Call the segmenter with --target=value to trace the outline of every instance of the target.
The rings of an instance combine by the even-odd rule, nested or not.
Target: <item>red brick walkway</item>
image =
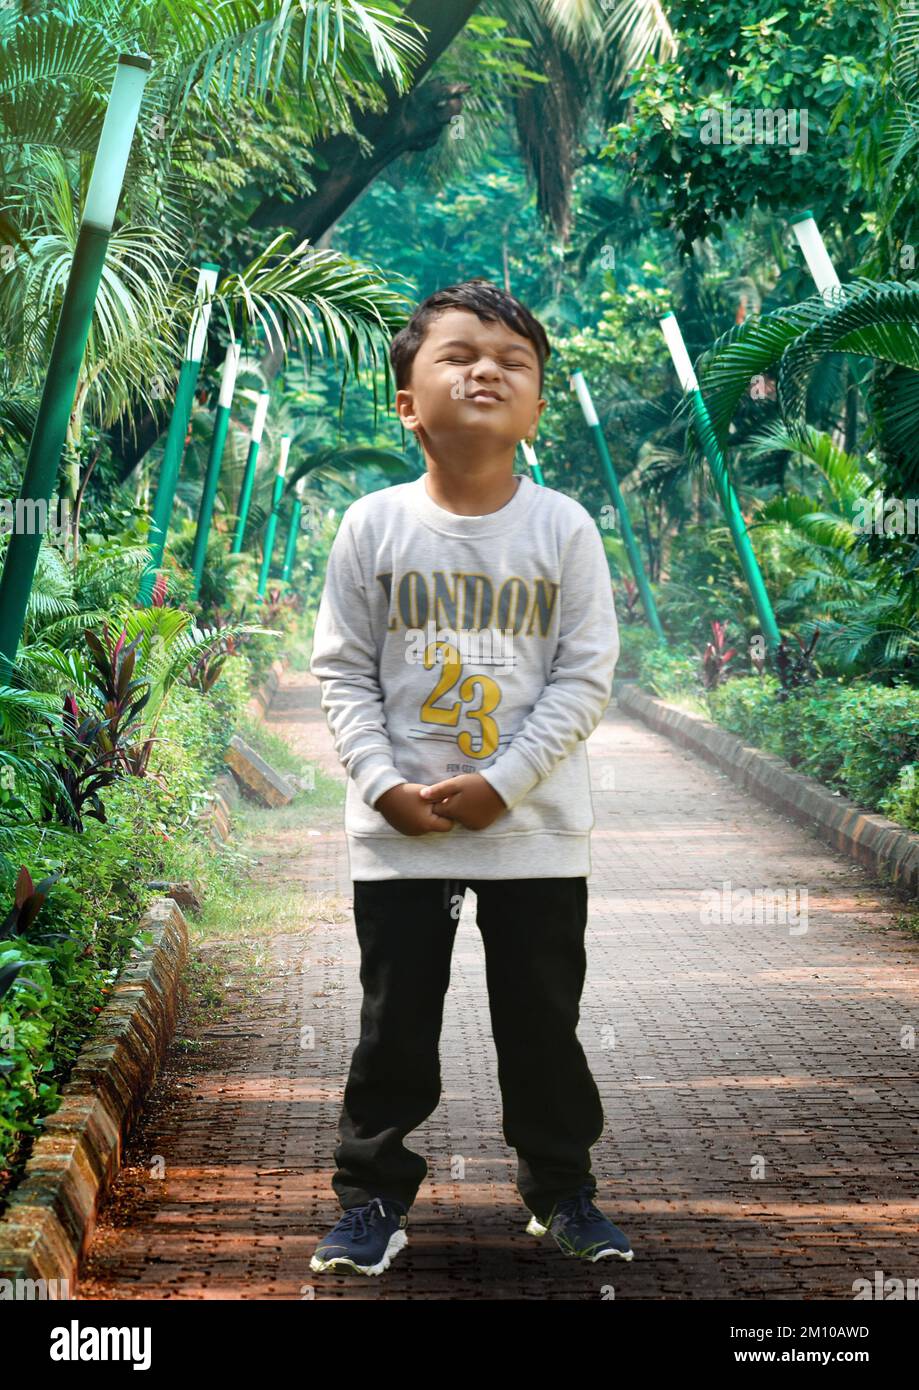
[[[915,940],[894,926],[903,905],[873,886],[865,874],[697,760],[612,707],[591,740],[595,811],[587,978],[579,1032],[604,1100],[607,1130],[593,1152],[601,1206],[629,1233],[636,1255],[631,1265],[584,1266],[523,1232],[527,1216],[513,1185],[514,1155],[504,1145],[482,958],[471,891],[460,923],[442,1041],[444,1093],[439,1109],[408,1141],[428,1159],[429,1174],[410,1216],[409,1245],[382,1279],[310,1272],[314,1243],[340,1213],[329,1183],[342,1088],[358,1029],[360,994],[345,850],[339,822],[274,855],[275,868],[304,893],[319,895],[313,931],[273,936],[261,1009],[223,1025],[204,1057],[174,1054],[154,1094],[92,1251],[82,1298],[590,1298],[613,1285],[616,1299],[852,1298],[854,1280],[919,1275],[919,1225],[916,1058],[908,1030],[919,1022],[919,954]],[[807,930],[794,932],[786,923],[703,920],[704,893],[727,882],[733,890],[807,890]],[[311,677],[290,674],[268,720],[302,752],[340,775]],[[147,1176],[158,1155],[166,1168],[163,1181]],[[302,1027],[314,1028],[314,1047],[301,1047]]]

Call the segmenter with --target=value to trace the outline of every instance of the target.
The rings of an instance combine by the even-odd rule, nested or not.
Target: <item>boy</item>
[[[345,1214],[315,1249],[312,1270],[346,1266],[368,1275],[381,1273],[406,1242],[407,1216],[428,1165],[401,1141],[434,1111],[440,1096],[439,1038],[457,921],[466,886],[476,893],[503,1107],[503,1135],[518,1155],[517,1188],[533,1216],[526,1231],[553,1235],[564,1252],[590,1260],[609,1255],[632,1259],[628,1239],[594,1206],[589,1151],[604,1129],[600,1096],[576,1033],[584,977],[590,830],[594,822],[585,742],[608,706],[619,644],[607,559],[596,525],[581,503],[512,471],[518,442],[536,437],[549,344],[543,326],[515,299],[481,277],[437,292],[422,302],[391,344],[398,414],[423,449],[427,471],[416,480],[365,495],[347,508],[331,549],[310,662],[338,755],[348,773],[345,818],[363,988],[361,1031],[345,1089],[333,1186]]]

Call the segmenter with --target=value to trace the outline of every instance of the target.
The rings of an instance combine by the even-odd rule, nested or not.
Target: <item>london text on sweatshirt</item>
[[[491,879],[590,876],[589,836],[594,819],[585,742],[608,706],[620,643],[607,559],[597,525],[581,503],[520,474],[516,492],[505,506],[483,516],[462,516],[440,507],[429,494],[424,476],[365,495],[347,507],[332,545],[315,629],[310,669],[321,685],[321,701],[339,758],[348,774],[344,821],[352,880],[419,878]],[[473,831],[461,825],[413,837],[400,833],[373,807],[386,791],[402,782],[434,783],[467,772],[481,772],[509,807],[487,828]]]

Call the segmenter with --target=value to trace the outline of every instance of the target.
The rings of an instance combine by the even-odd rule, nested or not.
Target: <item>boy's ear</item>
[[[536,412],[530,424],[526,437],[531,444],[535,438],[538,424],[543,411],[547,403],[544,398],[540,398],[537,404]]]
[[[401,389],[396,392],[394,400],[394,405],[404,428],[411,430],[416,429],[419,422],[414,410],[414,404],[412,392],[406,389]]]

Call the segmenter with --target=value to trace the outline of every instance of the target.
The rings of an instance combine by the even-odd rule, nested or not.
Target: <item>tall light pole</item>
[[[691,395],[697,426],[729,527],[767,645],[773,650],[780,644],[781,638],[772,607],[720,446],[676,318],[671,310],[659,322],[682,388]]]
[[[278,467],[275,476],[271,508],[267,523],[263,546],[263,557],[261,566],[257,593],[259,599],[263,599],[268,580],[278,520],[284,487],[284,481],[291,442],[290,435],[283,435],[280,442],[280,451]]]
[[[819,292],[826,298],[831,297],[834,290],[838,290],[841,284],[811,210],[804,210],[790,219],[791,226]]]
[[[631,523],[588,386],[581,370],[575,370],[570,379],[571,385],[578,397],[586,423],[593,439],[619,519],[621,532],[635,580],[649,624],[660,640],[666,643],[666,636],[659,618],[654,598]]]
[[[525,440],[521,440],[521,447],[527,462],[533,475],[535,482],[540,486],[544,486],[545,484],[541,468],[538,462],[534,447]]]
[[[282,578],[286,581],[290,581],[292,574],[303,506],[302,502],[306,479],[301,477],[295,485],[295,493],[282,570]]]
[[[219,267],[212,263],[204,263],[199,270],[193,313],[177,387],[174,405],[158,477],[156,495],[152,514],[149,545],[151,561],[141,580],[138,597],[139,604],[150,604],[156,571],[162,564],[166,538],[173,510],[176,491],[194,399],[194,395],[205,345],[211,309],[210,298],[216,287]]]
[[[23,478],[20,500],[28,506],[31,517],[46,515],[56,481],[97,294],[143,96],[152,65],[151,57],[143,54],[123,54],[119,56],[94,163],[68,280],[66,285]],[[0,655],[14,662],[22,632],[42,536],[40,525],[33,529],[17,530],[11,537],[0,581]]]
[[[240,491],[237,520],[231,551],[234,555],[241,551],[254,485],[259,451],[270,399],[270,393],[264,389],[258,396],[251,432],[247,461]]]
[[[211,523],[228,429],[241,349],[241,345],[234,341],[228,345],[223,368],[209,456],[200,505],[192,557],[193,584],[191,598],[197,599],[200,589]]]
[[[790,224],[803,254],[818,291],[827,303],[840,297],[841,283],[812,212],[804,210],[790,219]],[[864,366],[852,353],[847,353],[846,358],[857,390],[862,391],[865,372]]]

